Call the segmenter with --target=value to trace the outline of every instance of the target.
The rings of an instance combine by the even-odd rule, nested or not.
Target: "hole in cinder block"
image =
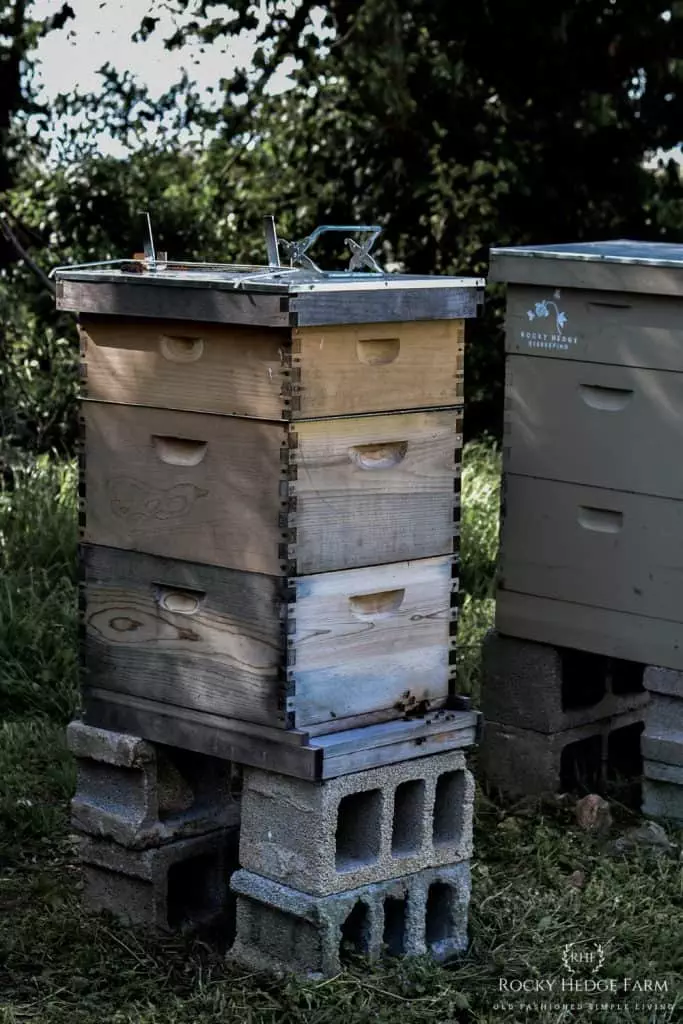
[[[606,693],[608,660],[605,656],[573,649],[559,648],[558,652],[561,663],[561,701],[563,710],[568,710],[591,707],[603,699]]]
[[[601,788],[602,780],[602,738],[599,734],[566,745],[562,750],[560,768],[560,786],[563,791],[583,790],[587,792],[592,792]]]
[[[635,662],[614,658],[611,663],[611,690],[616,695],[642,693],[644,689],[643,681],[644,679],[645,665]]]
[[[382,795],[380,789],[350,794],[342,798],[338,807],[336,838],[336,868],[338,872],[351,871],[378,861],[380,846],[380,819],[382,803]]]
[[[185,925],[200,923],[223,909],[227,893],[227,880],[223,878],[222,859],[214,854],[206,853],[179,862],[170,866],[168,873],[167,888],[168,922],[170,928],[179,928]]]
[[[355,956],[366,954],[369,949],[369,933],[368,906],[359,899],[354,906],[341,927],[340,956],[340,962],[346,963]]]
[[[231,762],[186,750],[157,745],[157,778],[160,820],[164,820],[186,814],[194,810],[200,810],[233,798],[232,789],[233,768]]]
[[[463,769],[444,773],[438,777],[435,794],[433,821],[433,842],[435,846],[450,844],[458,842],[461,836],[463,825],[463,806],[465,794],[465,775]]]
[[[610,789],[610,794],[624,804],[635,807],[640,805],[641,787],[640,778],[642,774],[643,764],[641,749],[641,736],[644,726],[643,722],[638,722],[615,730],[609,734],[607,742],[607,777]]]
[[[383,907],[384,915],[383,942],[389,956],[401,956],[405,951],[405,939],[408,897],[402,899],[389,896],[385,898]]]
[[[429,887],[426,908],[425,937],[427,945],[431,947],[451,938],[454,926],[454,916],[453,909],[454,891],[450,885],[436,881]]]
[[[392,831],[392,855],[398,857],[419,853],[422,844],[425,783],[422,779],[405,781],[397,786],[394,796],[394,811]]]

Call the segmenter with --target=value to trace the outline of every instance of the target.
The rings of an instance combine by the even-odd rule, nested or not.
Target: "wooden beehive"
[[[607,242],[492,250],[490,279],[507,282],[504,486],[497,626],[503,633],[647,663],[683,669],[683,479],[676,469],[683,433],[683,246],[626,242]]]
[[[203,723],[291,745],[307,737],[444,709],[453,691],[462,412],[464,320],[476,314],[481,282],[471,279],[419,279],[380,275],[351,275],[344,281],[276,279],[268,285],[235,287],[234,276],[216,271],[129,272],[85,269],[61,272],[58,282],[58,306],[79,311],[83,355],[82,592],[86,705],[101,724],[134,722],[144,736],[154,715],[176,723],[173,742],[207,748],[196,736]]]

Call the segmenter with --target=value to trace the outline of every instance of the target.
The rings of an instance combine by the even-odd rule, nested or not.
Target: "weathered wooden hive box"
[[[63,270],[58,275],[58,306],[79,313],[83,360],[82,587],[86,705],[92,723],[134,729],[154,740],[167,728],[176,745],[203,746],[201,725],[258,737],[260,743],[302,743],[306,737],[444,709],[452,692],[465,320],[476,315],[483,281],[357,273],[329,275],[262,269],[140,264]]]
[[[683,246],[618,241],[491,250],[490,280],[507,282],[504,486],[497,626],[503,633],[652,664],[683,669],[683,473],[680,468],[683,445]]]

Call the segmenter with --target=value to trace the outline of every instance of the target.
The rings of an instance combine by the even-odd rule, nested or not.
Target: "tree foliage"
[[[490,245],[622,237],[675,240],[683,227],[683,194],[677,166],[644,167],[648,154],[680,145],[683,99],[683,4],[660,0],[568,0],[540,5],[530,0],[492,0],[466,5],[444,0],[233,1],[228,17],[220,0],[166,0],[178,24],[164,45],[182,52],[187,46],[230,48],[245,30],[257,34],[253,60],[220,82],[218,99],[209,104],[186,74],[161,102],[152,102],[143,85],[107,66],[98,96],[63,97],[55,114],[88,111],[89,135],[79,134],[56,168],[34,159],[4,194],[41,263],[131,255],[142,244],[142,211],[151,210],[159,246],[182,258],[263,261],[262,214],[275,212],[282,235],[301,238],[319,222],[381,222],[383,258],[411,273],[486,274]],[[470,332],[467,377],[468,433],[499,429],[502,379],[500,290],[490,289],[486,312]],[[49,300],[37,282],[21,283],[13,276],[30,320],[47,325]],[[98,134],[105,126],[132,148],[129,160],[98,156]],[[162,29],[153,5],[147,5],[136,36],[142,45]],[[284,66],[291,70],[291,89],[272,96],[273,79]],[[196,145],[179,141],[181,129],[196,131]],[[322,247],[321,262],[332,262],[335,253]],[[149,126],[158,129],[151,144]]]

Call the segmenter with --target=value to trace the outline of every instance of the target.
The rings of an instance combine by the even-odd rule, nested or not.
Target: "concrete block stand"
[[[607,782],[639,778],[642,768],[640,742],[643,726],[641,711],[631,711],[613,718],[556,733],[543,733],[494,722],[485,722],[479,761],[483,777],[496,789],[513,797],[532,796],[571,790],[594,791],[603,789]]]
[[[468,860],[472,855],[472,833],[474,782],[461,751],[428,756],[315,783],[250,768],[244,770],[240,864],[249,871],[310,894],[323,896],[419,871],[426,868]]]
[[[92,912],[108,911],[127,923],[165,930],[186,929],[206,924],[224,915],[230,901],[228,881],[238,864],[240,803],[236,791],[236,770],[230,762],[146,742],[138,737],[96,728],[74,720],[67,729],[67,743],[77,762],[77,789],[71,805],[72,821],[84,879],[83,907]]]
[[[382,955],[431,955],[438,960],[445,960],[466,950],[470,881],[470,861],[463,861],[455,865],[428,869],[401,877],[322,897],[312,896],[242,869],[232,876],[231,887],[237,898],[236,940],[229,954],[231,960],[253,970],[283,975],[293,973],[311,980],[336,975],[351,956],[361,954],[374,961]]]
[[[641,745],[644,759],[643,799],[642,810],[646,816],[670,822],[679,827],[683,827],[683,672],[659,667],[649,667],[645,674],[645,685],[651,693]]]
[[[240,824],[239,802],[233,791],[234,776],[232,763],[215,758],[153,744],[134,736],[91,727],[75,720],[67,728],[67,745],[77,761],[77,789],[71,805],[72,825],[78,831],[91,835],[111,839],[130,849],[143,849],[178,839]]]
[[[549,734],[561,732],[618,716],[625,712],[646,707],[649,694],[644,686],[644,666],[631,662],[509,637],[492,630],[487,634],[483,646],[482,710],[485,720]]]
[[[640,740],[646,708],[651,697],[644,685],[645,666],[605,656],[508,637],[492,630],[485,639],[483,655],[482,707],[485,719],[480,754],[481,775],[496,789],[510,796],[538,795],[566,790],[601,790],[609,780],[632,786],[640,776],[642,768]]]
[[[108,911],[127,923],[168,931],[190,929],[213,922],[225,914],[229,899],[229,879],[237,864],[238,833],[236,829],[221,829],[202,836],[179,840],[154,848],[133,851],[109,840],[84,835],[77,837],[79,856],[83,869],[85,883],[84,904],[90,912]]]

